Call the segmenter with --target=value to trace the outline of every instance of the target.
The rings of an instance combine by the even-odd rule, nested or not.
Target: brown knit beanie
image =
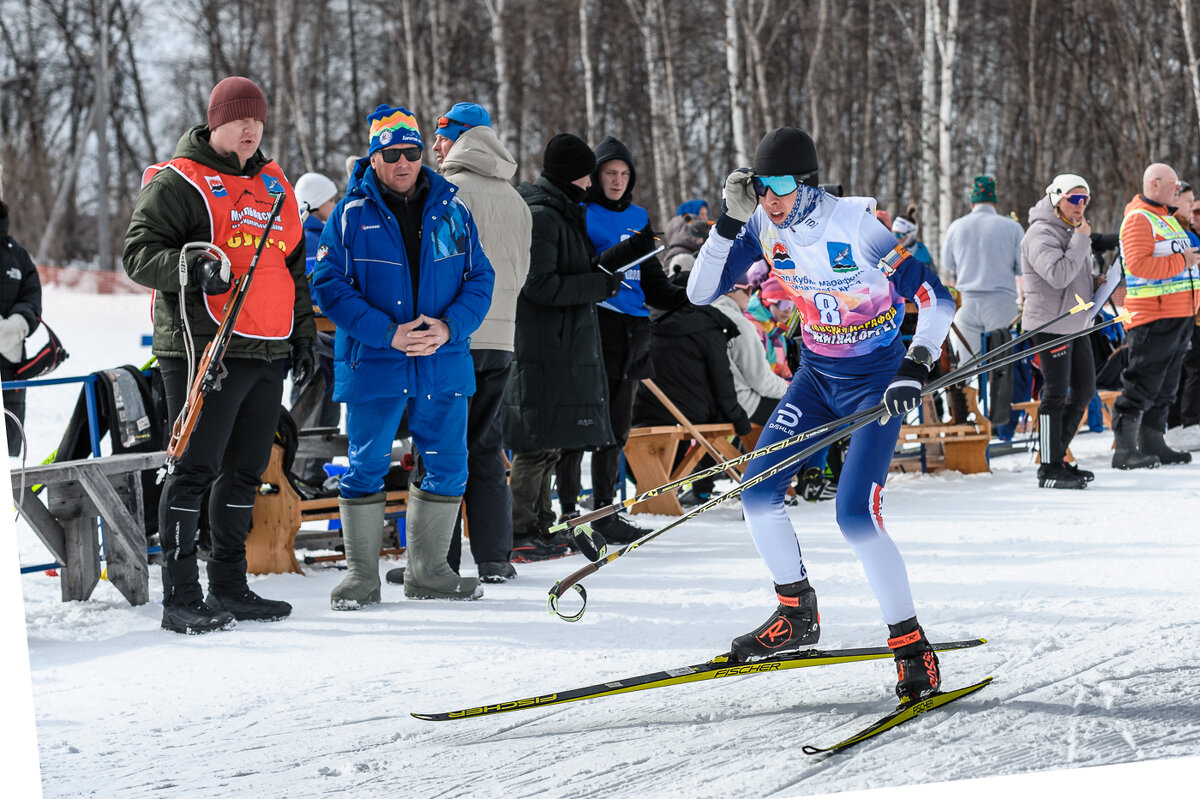
[[[221,80],[214,88],[210,96],[207,115],[209,129],[213,130],[231,121],[248,118],[260,119],[265,123],[267,114],[267,104],[262,90],[250,79],[238,75]]]

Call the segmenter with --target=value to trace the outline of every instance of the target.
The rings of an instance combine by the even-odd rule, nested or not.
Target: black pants
[[[1078,415],[1081,420],[1096,390],[1096,372],[1090,337],[1083,336],[1040,354],[1039,362],[1044,381],[1040,397],[1040,410],[1063,410]],[[1037,347],[1059,336],[1053,333],[1039,333],[1034,336],[1033,343]]]
[[[213,548],[207,566],[209,589],[218,594],[233,594],[246,588],[245,541],[250,527],[253,508],[279,420],[285,362],[227,357],[225,364],[228,371],[219,391],[211,392],[206,398],[197,423],[181,460],[165,482],[159,508],[160,537],[164,558],[164,604],[185,604],[201,599],[196,562],[196,528],[204,495],[209,492],[208,521]],[[188,390],[185,360],[178,358],[159,358],[169,417],[173,421],[181,410]]]
[[[1122,392],[1114,404],[1116,411],[1123,414],[1144,411],[1142,424],[1165,432],[1169,408],[1175,398],[1179,382],[1182,364],[1195,318],[1189,316],[1156,320],[1133,328],[1126,333],[1129,356],[1128,362],[1122,373]]]
[[[20,424],[5,414],[5,420],[8,444],[9,457],[17,457],[21,456],[22,442],[21,427],[24,423],[25,417],[26,393],[24,389],[3,390],[2,395],[4,408],[13,413],[18,419]],[[6,374],[5,379],[10,379]]]
[[[470,549],[476,563],[509,560],[513,544],[512,498],[502,453],[502,400],[513,356],[511,352],[496,350],[472,350],[476,387],[474,395],[469,399],[467,417],[468,475],[464,496],[467,517]],[[451,541],[447,562],[457,571],[461,560],[461,513],[459,524]]]
[[[615,499],[620,455],[627,440],[632,424],[633,410],[637,387],[641,380],[609,380],[610,420],[616,444],[593,451],[591,470],[593,493],[593,507],[598,508],[612,503]],[[563,511],[574,510],[581,487],[581,462],[584,450],[570,450],[562,453],[555,469],[557,491]]]
[[[1190,335],[1190,347],[1183,358],[1177,403],[1178,407],[1173,409],[1171,426],[1180,426],[1189,427],[1200,423],[1200,325],[1193,325]]]

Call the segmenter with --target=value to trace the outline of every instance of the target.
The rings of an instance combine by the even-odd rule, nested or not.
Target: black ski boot
[[[1164,432],[1143,422],[1138,431],[1138,447],[1144,454],[1157,457],[1162,464],[1166,465],[1190,463],[1192,459],[1191,452],[1174,450],[1165,441]]]
[[[800,651],[816,644],[820,636],[819,615],[815,591],[810,587],[807,578],[795,583],[775,586],[779,603],[775,612],[758,628],[733,640],[731,650],[734,659],[743,662],[755,660],[778,654]]]
[[[1082,410],[1069,407],[1063,412],[1062,430],[1060,440],[1063,466],[1076,477],[1090,483],[1095,477],[1094,473],[1088,470],[1080,469],[1076,463],[1065,461],[1066,454],[1086,413],[1086,409]]]
[[[893,650],[898,676],[896,694],[902,703],[921,700],[937,692],[941,684],[941,679],[938,659],[917,621],[916,616],[895,625],[889,625],[888,647]]]
[[[1138,447],[1139,429],[1142,424],[1143,411],[1130,412],[1119,411],[1113,420],[1114,442],[1115,449],[1112,460],[1112,468],[1125,470],[1157,467],[1161,462],[1158,456],[1140,451]]]

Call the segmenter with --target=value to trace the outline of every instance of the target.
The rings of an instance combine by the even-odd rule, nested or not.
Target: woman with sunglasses
[[[793,296],[802,315],[800,365],[758,442],[759,449],[883,401],[891,415],[852,434],[836,497],[838,526],[862,564],[879,603],[898,668],[897,694],[905,701],[929,695],[941,685],[937,659],[919,625],[903,559],[882,524],[881,497],[903,415],[918,405],[921,389],[949,329],[956,305],[935,274],[909,254],[876,217],[873,197],[835,197],[818,187],[818,157],[811,136],[797,128],[785,127],[769,132],[758,145],[753,168],[731,172],[724,187],[725,209],[698,256],[687,285],[690,299],[705,305],[730,289],[753,262],[763,258]],[[807,464],[799,464],[745,490],[741,499],[751,535],[773,578],[779,607],[762,626],[733,640],[732,655],[742,661],[812,647],[820,638],[816,598],[784,502],[790,480]],[[916,330],[907,352],[899,335],[906,297],[920,308]],[[781,462],[797,449],[751,460],[744,477],[748,481]]]
[[[1022,274],[1025,298],[1021,324],[1026,331],[1042,325],[1076,305],[1076,296],[1090,302],[1096,287],[1091,258],[1091,228],[1084,215],[1091,196],[1087,180],[1075,174],[1060,174],[1046,187],[1045,194],[1029,211],[1029,226],[1021,242]],[[1095,392],[1095,369],[1090,338],[1085,335],[1039,356],[1039,364],[1044,380],[1039,407],[1038,430],[1041,463],[1038,470],[1038,485],[1045,488],[1084,489],[1095,475],[1065,461],[1066,452]],[[1035,346],[1062,335],[1082,330],[1091,319],[1078,313],[1050,326],[1032,339]]]

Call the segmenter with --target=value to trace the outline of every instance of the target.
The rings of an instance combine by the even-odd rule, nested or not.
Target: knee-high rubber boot
[[[1163,431],[1152,425],[1148,425],[1144,422],[1139,428],[1137,441],[1139,448],[1145,455],[1155,456],[1165,465],[1190,463],[1192,459],[1191,452],[1174,450],[1166,443]]]
[[[440,599],[473,600],[483,595],[477,579],[461,577],[452,570],[447,561],[450,539],[454,533],[461,497],[448,497],[432,494],[417,488],[410,488],[406,518],[407,551],[408,561],[404,576],[405,596],[412,599]]]
[[[1115,450],[1112,460],[1113,468],[1126,470],[1140,468],[1152,468],[1160,465],[1160,457],[1145,453],[1138,449],[1139,430],[1142,424],[1143,412],[1119,412],[1113,420]]]
[[[339,507],[348,572],[345,578],[331,593],[331,608],[335,610],[355,610],[381,601],[381,583],[379,573],[379,555],[382,542],[385,517],[385,493],[378,492],[359,498],[339,498]]]

